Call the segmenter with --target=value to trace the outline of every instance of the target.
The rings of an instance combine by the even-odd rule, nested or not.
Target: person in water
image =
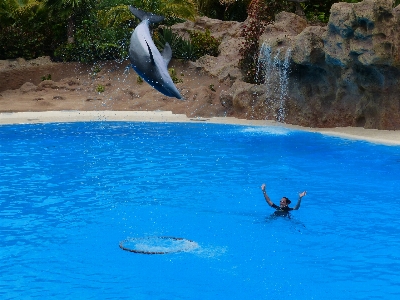
[[[286,197],[282,197],[280,201],[280,205],[278,206],[272,202],[266,192],[266,185],[262,183],[261,187],[265,199],[268,204],[273,208],[275,208],[277,213],[283,213],[285,214],[293,210],[298,210],[300,207],[302,197],[303,197],[307,194],[306,190],[299,194],[299,196],[298,201],[294,208],[290,208],[288,205],[292,202]]]

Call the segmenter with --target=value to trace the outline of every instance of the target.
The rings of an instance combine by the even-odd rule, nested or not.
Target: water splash
[[[257,81],[265,85],[266,89],[266,103],[270,102],[277,105],[277,112],[276,119],[280,122],[284,122],[286,113],[285,110],[285,104],[288,94],[288,90],[290,66],[290,61],[291,49],[287,48],[283,62],[281,59],[281,49],[278,49],[273,57],[271,48],[268,44],[264,42],[260,49],[257,68]]]

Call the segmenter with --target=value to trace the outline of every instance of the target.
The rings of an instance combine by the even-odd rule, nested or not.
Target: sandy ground
[[[152,111],[156,110],[171,111],[176,114],[184,114],[190,117],[217,117],[230,115],[227,109],[222,106],[219,100],[220,91],[229,89],[229,86],[206,74],[190,62],[171,61],[169,67],[175,70],[175,76],[178,81],[176,85],[183,96],[183,100],[167,97],[157,91],[145,82],[138,82],[138,76],[133,69],[128,67],[129,61],[99,63],[95,65],[87,65],[75,63],[53,63],[49,61],[39,61],[37,65],[29,65],[22,63],[15,66],[6,65],[2,69],[0,63],[0,112],[18,112],[29,111],[33,112],[70,110],[91,111]],[[51,76],[51,80],[40,80],[49,75]]]
[[[219,99],[220,92],[229,88],[228,83],[220,82],[193,65],[172,61],[170,67],[175,69],[177,78],[182,82],[176,84],[184,97],[183,101],[163,96],[145,83],[138,82],[136,73],[132,70],[127,72],[127,62],[115,63],[108,62],[98,65],[92,65],[52,63],[49,59],[42,58],[32,61],[0,61],[0,124],[87,121],[192,122],[217,123],[259,126],[281,126],[291,129],[309,131],[350,139],[363,140],[375,143],[390,145],[400,145],[400,131],[378,130],[348,127],[344,128],[308,128],[278,123],[274,121],[260,120],[248,120],[230,117],[230,112],[220,104]],[[51,74],[51,80],[41,80],[47,74]],[[101,93],[97,90],[100,85],[105,89]]]

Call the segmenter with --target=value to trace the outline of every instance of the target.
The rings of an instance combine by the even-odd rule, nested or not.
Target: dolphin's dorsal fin
[[[143,20],[147,19],[152,23],[159,23],[163,21],[164,19],[164,17],[162,16],[156,15],[152,13],[146,12],[142,10],[132,7],[134,6],[129,6],[129,9],[133,15],[134,14],[138,19]]]
[[[154,59],[153,54],[149,45],[145,39],[145,42],[147,46],[149,53],[151,62],[154,66],[155,62]]]
[[[161,51],[161,55],[163,58],[166,66],[168,67],[168,65],[172,57],[172,50],[168,42],[165,45],[165,46],[162,52]]]

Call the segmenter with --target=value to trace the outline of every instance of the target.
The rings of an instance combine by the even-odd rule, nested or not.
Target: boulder
[[[23,93],[27,93],[32,91],[36,91],[37,87],[37,86],[30,82],[27,82],[23,84],[20,88],[21,92]]]
[[[243,28],[248,22],[225,22],[204,17],[173,26],[172,30],[187,38],[189,30],[210,30],[212,35],[222,39],[219,57],[205,56],[190,64],[197,71],[204,72],[227,84],[229,88],[219,93],[219,102],[228,111],[230,116],[251,119],[272,119],[298,125],[315,127],[358,126],[367,128],[388,129],[400,129],[400,6],[394,7],[394,0],[365,0],[358,3],[335,3],[332,7],[329,21],[326,26],[309,26],[304,18],[292,13],[282,12],[276,15],[275,22],[267,25],[259,40],[260,50],[267,51],[258,68],[266,70],[265,84],[257,85],[243,82],[241,72],[238,67],[240,47],[244,41],[240,35]]]
[[[324,37],[326,57],[327,63],[344,67],[350,64],[355,60],[364,65],[377,65],[400,66],[400,61],[398,55],[392,55],[399,53],[400,42],[398,36],[398,30],[400,23],[398,11],[393,9],[393,0],[365,0],[356,4],[344,3],[335,3],[331,9],[331,16],[328,25],[328,29]]]
[[[284,107],[279,109],[284,112],[284,121],[293,124],[314,127],[357,126],[381,129],[400,129],[400,33],[400,5],[394,8],[394,0],[365,0],[358,3],[336,3],[332,6],[330,18],[326,27],[316,26],[305,26],[301,18],[291,13],[281,13],[276,16],[276,21],[268,26],[258,43],[268,45],[271,58],[278,59],[271,64],[275,66],[282,66],[285,59],[284,53],[290,53],[290,70],[286,79],[282,77],[283,72],[271,71],[266,75],[266,82],[286,82],[287,86],[284,95],[272,95],[280,93],[280,87],[275,88],[271,94],[271,87],[266,87],[266,94],[260,94],[264,101],[251,100],[249,107],[237,106],[237,113],[243,115],[244,111],[252,112],[256,109],[257,103],[267,103],[263,107],[259,106],[261,118],[278,118],[277,112],[279,99],[284,99]],[[231,91],[224,101],[234,104],[237,94]],[[245,100],[249,95],[241,93]],[[247,88],[248,92],[252,90],[251,86]],[[231,87],[237,87],[236,82]]]
[[[210,75],[216,77],[221,81],[225,81],[229,84],[232,84],[235,80],[243,78],[238,66],[240,57],[239,50],[244,40],[240,35],[242,29],[243,23],[232,21],[224,21],[213,19],[206,17],[199,17],[194,22],[190,21],[187,21],[183,23],[176,24],[171,27],[174,32],[187,39],[189,39],[189,32],[194,30],[205,31],[206,29],[210,30],[212,36],[222,39],[219,48],[220,53],[218,57],[215,57],[207,55],[199,59],[192,64],[197,68],[202,69]]]
[[[322,37],[326,31],[326,27],[315,26],[311,26],[306,28],[298,35],[294,38],[292,45],[293,50],[292,53],[292,59],[294,63],[301,65],[310,65],[319,64],[323,63],[325,59],[324,44]]]

